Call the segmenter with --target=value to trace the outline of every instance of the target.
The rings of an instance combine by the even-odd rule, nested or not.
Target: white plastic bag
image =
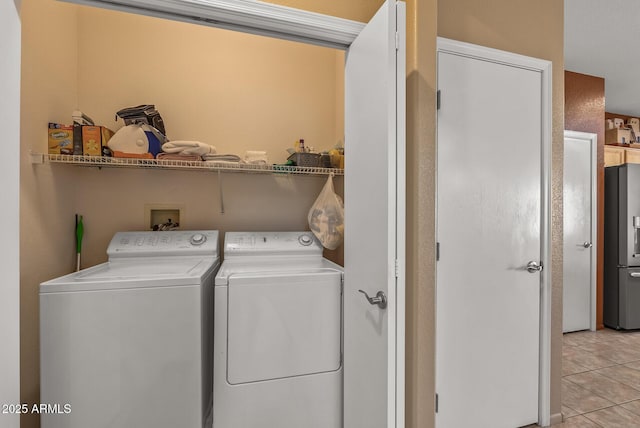
[[[308,223],[311,230],[325,248],[333,250],[343,243],[344,229],[344,207],[342,199],[335,193],[332,178],[330,175],[325,185],[310,210],[308,216]]]

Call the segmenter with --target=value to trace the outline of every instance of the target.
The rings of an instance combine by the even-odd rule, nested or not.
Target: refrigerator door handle
[[[630,272],[629,275],[633,278],[640,278],[640,272]]]

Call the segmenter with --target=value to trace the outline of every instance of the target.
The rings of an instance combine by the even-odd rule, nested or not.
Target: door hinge
[[[440,257],[440,244],[438,241],[436,244],[436,261],[439,261]]]
[[[395,263],[395,278],[398,278],[400,275],[400,271],[399,262],[396,258]]]
[[[441,91],[439,90],[437,90],[437,110],[439,110],[441,106]]]
[[[396,50],[399,50],[400,44],[400,39],[399,34],[396,30],[395,37],[395,46]]]
[[[439,396],[436,392],[435,399],[435,412],[438,413],[439,405]]]

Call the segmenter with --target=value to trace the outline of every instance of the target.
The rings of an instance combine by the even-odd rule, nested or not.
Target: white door
[[[595,159],[597,135],[572,131],[565,131],[564,146],[563,199],[563,332],[567,332],[590,329],[595,330],[595,251],[596,199],[594,195],[597,183]]]
[[[439,249],[437,268],[436,384],[437,400],[436,427],[441,428],[513,428],[538,422],[540,326],[542,272],[534,268],[544,261],[543,219],[546,208],[542,155],[546,136],[542,72],[514,64],[525,58],[498,51],[439,39],[437,61],[440,104],[437,122],[437,238]]]
[[[358,36],[347,52],[345,68],[345,200],[344,373],[344,428],[366,428],[399,427],[404,426],[402,393],[404,389],[402,371],[404,359],[403,320],[397,314],[404,314],[404,282],[402,273],[404,242],[404,193],[405,65],[405,11],[403,2],[387,1]],[[369,303],[360,289],[372,297],[383,292],[387,300],[386,309]],[[399,266],[397,278],[396,259]]]
[[[21,155],[6,155],[0,158],[0,180],[3,184],[3,219],[13,226],[5,230],[0,246],[0,269],[3,273],[3,279],[0,288],[0,337],[2,341],[0,356],[0,404],[9,405],[20,402],[20,297],[20,262],[19,258],[20,236],[19,196],[20,190],[19,172]],[[3,54],[3,64],[0,68],[0,125],[3,130],[4,149],[6,153],[20,153],[20,67],[21,41],[20,1],[2,1],[0,5],[0,50]],[[20,416],[17,411],[9,414],[0,414],[1,426],[8,428],[17,428],[20,424]]]

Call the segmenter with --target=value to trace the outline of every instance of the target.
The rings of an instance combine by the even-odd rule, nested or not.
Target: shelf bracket
[[[223,187],[221,170],[218,170],[218,180],[219,188],[220,208],[220,213],[223,214],[225,213],[224,206],[223,191]]]
[[[32,151],[30,151],[30,158],[31,164],[44,164],[45,162],[45,155],[41,153],[35,153]]]

